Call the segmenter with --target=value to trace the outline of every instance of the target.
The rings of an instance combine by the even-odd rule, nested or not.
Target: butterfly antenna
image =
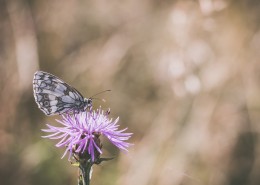
[[[105,90],[100,92],[96,94],[95,94],[90,97],[92,99],[94,99],[93,97],[106,92],[110,91],[112,90]],[[104,101],[103,98],[102,101]],[[96,99],[98,98],[94,98]]]
[[[91,99],[94,99],[105,102],[107,101],[104,99],[96,98],[92,98],[91,96]]]

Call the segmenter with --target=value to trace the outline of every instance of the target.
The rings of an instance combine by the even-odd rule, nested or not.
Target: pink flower
[[[132,133],[125,133],[127,128],[120,130],[118,124],[119,118],[115,119],[115,120],[108,118],[108,113],[100,109],[83,112],[71,114],[67,114],[63,115],[61,120],[55,120],[63,126],[58,127],[47,124],[48,129],[43,129],[41,130],[50,134],[42,137],[53,139],[58,139],[60,140],[56,145],[56,147],[67,147],[62,158],[69,152],[69,160],[73,154],[80,155],[87,153],[91,158],[92,162],[96,161],[102,153],[101,149],[102,147],[99,137],[101,135],[105,136],[108,140],[120,149],[127,151],[127,149],[131,144],[126,141],[131,137]]]

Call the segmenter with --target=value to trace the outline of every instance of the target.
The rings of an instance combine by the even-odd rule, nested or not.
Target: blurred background
[[[113,91],[98,96],[108,100],[104,103],[95,100],[94,107],[101,105],[104,109],[111,108],[111,117],[120,117],[121,128],[128,127],[128,132],[135,133],[129,141],[135,145],[129,149],[129,153],[123,153],[104,140],[103,157],[117,156],[114,160],[95,166],[91,185],[202,185],[260,185],[260,147],[259,143],[260,119],[260,1],[256,0],[171,0],[88,0],[63,1],[59,0],[1,0],[0,5],[0,170],[0,184],[7,185],[73,185],[77,184],[77,168],[72,166],[65,158],[60,160],[65,148],[55,148],[56,141],[41,138],[46,123],[55,124],[55,119],[59,116],[47,117],[41,112],[34,101],[32,87],[33,74],[37,70],[43,70],[58,76],[77,89],[86,97],[106,89]]]

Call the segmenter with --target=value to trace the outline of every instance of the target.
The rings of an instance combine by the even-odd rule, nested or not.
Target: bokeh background
[[[75,87],[87,97],[106,89],[111,89],[111,92],[100,95],[106,102],[95,101],[94,106],[102,105],[103,109],[111,108],[111,117],[120,117],[121,128],[128,127],[128,131],[134,133],[130,142],[135,144],[129,149],[129,153],[123,153],[104,140],[104,157],[117,156],[114,160],[94,167],[91,185],[221,185],[260,185],[260,147],[259,143],[260,117],[260,0],[252,0],[134,0],[0,0],[0,184],[7,185],[73,185],[77,184],[77,168],[72,166],[65,158],[61,160],[64,149],[54,147],[55,141],[41,138],[46,123],[55,124],[55,117],[47,117],[38,108],[33,98],[32,83],[33,74],[37,70],[43,70],[56,75]]]

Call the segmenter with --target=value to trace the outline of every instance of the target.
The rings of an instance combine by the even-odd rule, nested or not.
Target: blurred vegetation
[[[126,155],[104,140],[104,157],[116,156],[115,160],[94,167],[92,185],[132,184],[139,185],[247,185],[260,185],[260,147],[259,143],[260,119],[260,67],[259,63],[260,51],[260,1],[256,0],[174,0],[149,1],[129,0],[121,1],[89,0],[64,1],[58,0],[6,0],[0,2],[0,175],[1,185],[44,185],[48,184],[63,185],[74,185],[77,181],[77,168],[71,166],[67,159],[60,159],[64,150],[54,147],[55,142],[41,138],[45,123],[54,123],[55,117],[47,117],[38,108],[33,98],[32,87],[33,74],[37,70],[43,70],[55,74],[76,88],[87,97],[106,89],[111,89],[113,92],[100,95],[106,102],[95,101],[94,107],[111,108],[111,117],[119,116],[122,127],[128,127],[134,134],[130,141],[135,144]]]

